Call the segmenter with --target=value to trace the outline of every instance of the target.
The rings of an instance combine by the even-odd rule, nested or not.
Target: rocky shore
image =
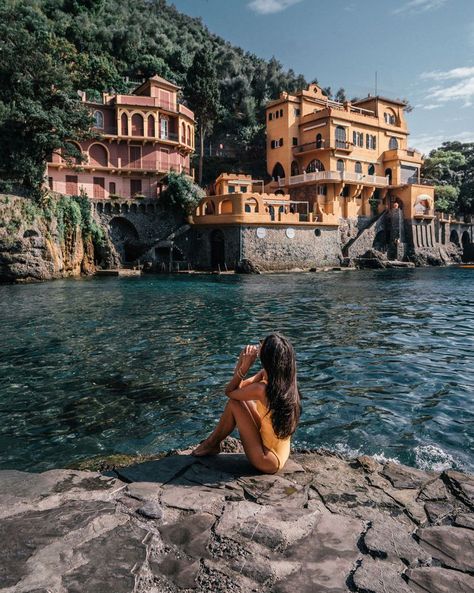
[[[197,460],[186,452],[102,473],[76,470],[54,470],[38,474],[7,470],[0,472],[0,592],[5,593],[230,593],[237,592],[294,593],[470,593],[474,592],[474,477],[456,471],[426,472],[389,462],[382,464],[367,456],[349,459],[323,451],[293,454],[280,475],[261,475],[251,468],[242,454],[232,452]]]

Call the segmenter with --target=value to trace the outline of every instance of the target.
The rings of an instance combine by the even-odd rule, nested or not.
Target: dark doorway
[[[113,217],[110,222],[110,237],[121,259],[122,263],[130,263],[134,261],[143,254],[143,248],[140,243],[138,233],[134,225],[125,218],[121,217]]]
[[[223,268],[225,263],[225,238],[223,232],[219,229],[215,229],[210,236],[211,262],[211,268],[214,269]]]
[[[388,181],[389,185],[392,185],[392,170],[391,168],[387,168],[385,171],[385,177],[388,177]]]

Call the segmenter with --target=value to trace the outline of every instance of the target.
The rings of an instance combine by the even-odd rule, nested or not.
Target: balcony
[[[316,182],[326,183],[331,182],[339,183],[346,182],[372,186],[385,187],[389,186],[389,181],[388,177],[372,175],[368,175],[360,173],[333,171],[318,171],[310,173],[305,173],[287,178],[279,178],[278,182],[280,187],[289,186],[307,183]]]
[[[156,172],[165,173],[171,171],[180,172],[190,175],[191,171],[189,167],[180,164],[172,163],[164,160],[142,159],[137,161],[131,161],[127,163],[122,162],[118,169],[125,170],[129,170],[147,172]]]
[[[309,153],[313,151],[332,150],[341,150],[349,152],[353,150],[353,144],[342,140],[332,139],[334,140],[325,140],[315,141],[308,143],[302,144],[294,147],[293,150],[295,154]]]

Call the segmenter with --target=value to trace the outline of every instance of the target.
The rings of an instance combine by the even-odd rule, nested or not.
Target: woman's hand
[[[254,363],[258,355],[259,350],[258,346],[251,345],[247,345],[240,353],[237,367],[244,376]]]

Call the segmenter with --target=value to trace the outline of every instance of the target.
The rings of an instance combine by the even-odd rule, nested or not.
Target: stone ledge
[[[36,475],[12,470],[0,472],[0,534],[3,545],[0,549],[0,593],[50,592],[55,593],[221,593],[246,592],[278,593],[337,593],[341,592],[380,593],[465,593],[474,591],[474,520],[473,477],[459,472],[426,472],[388,462],[382,465],[366,455],[353,460],[325,452],[295,453],[280,474],[273,476],[256,473],[241,453],[224,453],[216,457],[194,458],[186,452],[110,471],[105,476],[95,471],[55,470]]]

